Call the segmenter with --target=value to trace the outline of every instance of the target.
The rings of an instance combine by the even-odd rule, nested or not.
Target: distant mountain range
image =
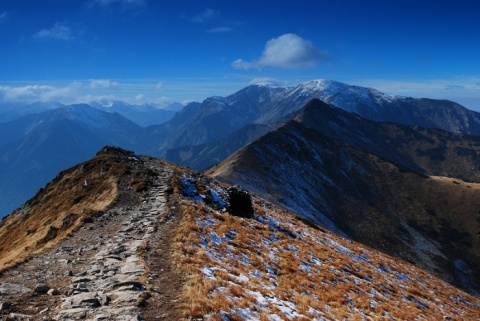
[[[476,135],[480,135],[480,114],[465,108],[453,102],[444,100],[420,99],[382,94],[374,89],[349,85],[329,80],[315,80],[290,88],[277,87],[265,85],[251,85],[229,96],[209,98],[201,104],[196,103],[188,106],[169,121],[152,128],[151,132],[157,139],[150,140],[155,144],[142,149],[147,153],[165,157],[170,160],[178,162],[183,165],[198,169],[205,169],[228,156],[218,145],[231,145],[241,147],[254,139],[253,135],[243,135],[247,137],[243,143],[238,142],[239,133],[246,132],[253,134],[251,125],[265,125],[276,128],[291,118],[309,101],[315,98],[320,99],[346,111],[353,112],[367,119],[384,122],[393,122],[401,124],[443,129],[449,132]],[[190,152],[195,149],[203,151],[200,156]],[[261,129],[255,139],[264,134]]]
[[[6,116],[2,119],[13,119],[0,124],[0,217],[10,212],[20,205],[37,190],[53,178],[59,171],[91,157],[103,146],[107,145],[124,146],[134,150],[144,135],[144,126],[152,124],[158,124],[172,118],[179,107],[178,102],[164,107],[169,109],[161,109],[148,105],[139,106],[119,102],[115,102],[107,107],[99,103],[70,105],[40,103],[27,105],[13,104],[1,109]]]
[[[9,109],[12,120],[0,124],[0,179],[0,215],[5,215],[19,205],[60,170],[91,157],[94,152],[106,144],[122,146],[139,153],[162,157],[196,169],[205,169],[220,162],[236,150],[251,142],[296,116],[300,109],[312,99],[317,98],[375,121],[388,121],[447,130],[451,132],[476,135],[480,133],[480,115],[452,102],[385,95],[373,89],[353,86],[329,80],[317,80],[286,88],[267,85],[251,85],[227,97],[209,97],[201,103],[193,102],[178,111],[178,104],[170,107],[167,111],[148,106],[135,106],[119,102],[107,105],[103,104],[65,106],[57,104],[33,104],[21,112],[30,114],[22,116],[13,107]],[[370,147],[379,149],[383,146]]]
[[[147,127],[153,125],[157,125],[167,121],[174,117],[175,113],[184,107],[181,103],[175,102],[166,104],[161,108],[151,105],[146,104],[140,105],[127,104],[127,103],[120,101],[114,101],[107,105],[99,103],[91,103],[90,105],[104,111],[111,113],[117,113],[143,127]]]
[[[127,146],[133,148],[142,132],[142,127],[117,114],[103,112],[87,105],[73,105],[62,107],[42,113],[29,115],[4,124],[0,124],[0,213],[6,214],[21,204],[37,190],[53,178],[58,172],[94,155],[104,144]]]

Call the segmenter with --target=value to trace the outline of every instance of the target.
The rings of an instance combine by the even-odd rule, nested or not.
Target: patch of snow
[[[279,316],[276,314],[270,314],[266,316],[268,317],[267,318],[271,321],[283,321],[283,319]]]
[[[258,313],[249,309],[243,308],[239,308],[241,309],[236,309],[235,312],[237,312],[242,318],[242,320],[251,321],[257,321],[259,320],[259,316]]]
[[[192,200],[199,201],[203,201],[204,199],[198,192],[196,187],[192,182],[190,178],[184,177],[179,180],[181,184],[182,188],[182,194],[186,197]]]
[[[363,254],[359,254],[361,255],[353,255],[351,256],[354,260],[367,263],[371,263],[370,259]]]
[[[241,261],[245,264],[249,264],[250,262],[248,257],[243,253],[241,253],[241,258],[242,256]]]
[[[320,99],[325,99],[351,86],[349,85],[332,80],[324,79],[320,79],[302,83],[293,89],[289,95],[307,96],[313,96]]]
[[[226,233],[224,233],[224,238],[228,241],[232,241],[235,237],[237,233],[234,229],[232,229]]]
[[[280,238],[278,236],[274,235],[270,235],[269,237],[268,235],[268,238],[272,243],[278,241]]]
[[[285,314],[288,319],[291,319],[304,316],[297,312],[296,306],[293,302],[282,300],[276,297],[266,297],[261,293],[257,291],[246,290],[245,292],[252,296],[256,299],[258,304],[263,308],[269,306],[273,306]]]
[[[200,238],[201,242],[204,246],[207,246],[208,244],[208,242],[205,236],[206,235],[200,234]]]
[[[321,261],[320,259],[316,257],[311,254],[310,256],[310,260],[316,265],[321,265]]]
[[[298,252],[298,248],[294,246],[289,244],[288,246],[288,250]]]
[[[219,254],[216,252],[211,250],[207,250],[206,253],[209,257],[215,260],[216,260],[220,261],[224,259],[224,256]]]
[[[399,273],[396,277],[398,280],[403,281],[410,281],[410,277],[408,275],[401,273]]]
[[[269,247],[271,243],[268,241],[264,239],[261,240],[261,244],[263,244],[263,245],[268,247],[268,245]]]
[[[212,198],[212,202],[216,204],[221,208],[224,208],[226,205],[226,203],[216,191],[212,189],[209,189],[209,192]]]
[[[256,214],[255,213],[254,218],[255,220],[263,224],[267,223],[266,222],[266,220],[262,217]]]
[[[216,280],[216,277],[214,275],[214,270],[211,268],[205,266],[202,268],[202,272],[208,279],[215,280]]]
[[[311,272],[311,265],[307,262],[303,262],[300,264],[300,268],[306,272],[309,273]]]
[[[261,272],[257,270],[256,270],[252,272],[250,272],[250,275],[256,278],[262,278],[262,276],[263,276]]]
[[[267,264],[266,265],[266,269],[268,274],[275,276],[277,275],[274,269]]]
[[[270,78],[258,78],[253,80],[248,84],[251,85],[255,85],[261,87],[278,88],[282,88],[282,86],[280,82],[274,79]]]
[[[211,219],[198,220],[198,219],[196,220],[197,224],[201,226],[206,227],[214,226],[216,224],[216,220],[209,218]]]
[[[236,281],[240,283],[247,283],[251,280],[248,277],[243,274],[241,274],[237,277]]]
[[[378,270],[380,270],[382,272],[390,272],[390,270],[388,268],[381,264],[378,264],[377,266]]]
[[[340,253],[351,256],[352,255],[352,251],[349,249],[343,246],[337,242],[331,239],[328,239],[329,242],[332,247],[339,253]]]
[[[212,242],[218,245],[218,244],[222,244],[223,243],[222,240],[216,233],[212,232],[213,233],[209,233],[211,234],[209,235]]]

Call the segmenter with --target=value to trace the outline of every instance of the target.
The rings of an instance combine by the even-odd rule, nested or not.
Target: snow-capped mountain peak
[[[326,79],[318,79],[307,82],[302,83],[292,89],[289,94],[291,96],[296,96],[303,97],[315,95],[315,98],[326,99],[350,87],[350,85],[335,81]]]
[[[350,85],[340,82],[332,80],[326,79],[318,79],[310,81],[302,83],[297,87],[301,87],[305,90],[316,91],[321,91],[328,92],[328,94],[332,94],[340,91],[346,88],[350,87]]]
[[[268,78],[257,78],[250,82],[249,85],[253,85],[261,87],[280,88],[284,87],[280,82],[274,79]]]

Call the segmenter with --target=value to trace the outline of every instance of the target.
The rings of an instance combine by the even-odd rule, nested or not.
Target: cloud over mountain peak
[[[295,34],[289,33],[272,39],[267,42],[263,51],[262,55],[259,59],[251,61],[246,61],[242,59],[235,60],[232,64],[234,68],[241,69],[261,69],[265,67],[272,67],[290,69],[305,69],[312,68],[322,61],[328,60],[329,57],[327,52],[318,49],[313,45],[311,41],[306,40]]]

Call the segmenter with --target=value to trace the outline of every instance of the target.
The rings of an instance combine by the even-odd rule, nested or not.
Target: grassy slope
[[[226,316],[231,320],[257,319],[264,320],[308,320],[324,317],[328,320],[347,318],[353,320],[378,320],[387,318],[437,320],[449,317],[453,320],[479,319],[480,315],[480,301],[443,281],[410,264],[344,238],[306,222],[297,216],[256,197],[254,201],[257,215],[255,219],[245,219],[233,216],[201,201],[195,201],[190,197],[176,200],[185,217],[177,233],[174,259],[180,271],[189,275],[184,291],[186,315],[196,317],[206,316],[215,320],[223,320]],[[225,187],[210,179],[186,173],[184,177],[197,189],[197,196],[211,189],[224,196]],[[178,183],[177,190],[182,187]]]
[[[119,192],[119,181],[127,174],[132,175],[132,187],[141,187],[141,177],[141,173],[132,173],[128,163],[119,158],[127,159],[130,152],[116,149],[100,152],[97,156],[90,160],[58,174],[54,180],[38,191],[36,195],[21,207],[2,220],[0,224],[0,270],[13,265],[22,261],[32,254],[41,252],[53,247],[75,230],[93,213],[97,211],[104,211],[117,199]],[[87,178],[90,184],[85,188],[83,184]]]

